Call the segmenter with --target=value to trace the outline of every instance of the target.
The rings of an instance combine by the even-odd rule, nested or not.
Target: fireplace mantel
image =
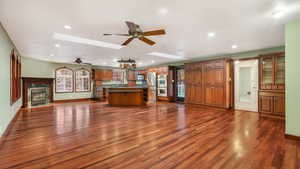
[[[50,102],[53,102],[53,84],[54,78],[42,78],[28,77],[24,77],[22,78],[23,84],[23,107],[28,107],[28,90],[32,84],[45,84],[49,85],[49,98]]]

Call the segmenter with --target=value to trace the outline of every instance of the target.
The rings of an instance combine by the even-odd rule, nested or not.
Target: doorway
[[[184,74],[185,74],[184,70],[184,66],[178,66],[180,67],[176,67],[176,71],[175,86],[176,101],[179,102],[184,102],[185,94],[185,89]]]
[[[235,109],[257,112],[258,112],[258,59],[251,59],[253,60],[237,61],[234,62],[235,70],[234,74],[235,78]]]

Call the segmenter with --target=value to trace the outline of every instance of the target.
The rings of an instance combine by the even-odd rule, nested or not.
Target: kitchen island
[[[146,87],[111,87],[113,88],[108,88],[108,103],[109,105],[118,106],[141,106],[146,105],[146,104],[148,100],[148,88]]]

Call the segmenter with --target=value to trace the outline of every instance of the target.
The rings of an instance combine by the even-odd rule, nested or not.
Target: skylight
[[[116,44],[100,41],[94,40],[83,38],[78,37],[64,34],[56,33],[54,33],[53,36],[53,38],[59,40],[72,42],[77,43],[89,45],[95,46],[108,48],[115,49],[120,49],[124,47],[125,46],[123,46]]]
[[[164,53],[156,52],[151,52],[153,53],[148,53],[148,55],[151,55],[161,57],[175,59],[182,59],[185,57],[181,56],[173,55]]]

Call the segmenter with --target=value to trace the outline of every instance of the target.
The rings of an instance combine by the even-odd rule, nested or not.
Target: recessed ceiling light
[[[167,14],[168,13],[168,9],[166,8],[160,8],[159,11],[159,13],[163,14]]]
[[[282,11],[275,11],[277,12],[273,12],[272,15],[274,18],[281,18],[284,14],[284,12]]]
[[[209,37],[214,37],[216,35],[215,32],[211,32],[209,33],[208,34]]]
[[[239,47],[236,45],[232,45],[232,49],[235,49]]]
[[[103,65],[107,65],[107,63],[105,62],[103,62]]]
[[[68,30],[71,30],[73,28],[69,25],[65,25],[64,28]]]
[[[155,63],[154,59],[153,61],[152,59],[151,63]]]
[[[173,55],[164,53],[156,52],[151,52],[153,53],[148,53],[148,55],[151,55],[161,57],[175,59],[182,59],[185,57],[181,56]]]
[[[55,54],[50,54],[51,57],[55,56],[53,55]]]
[[[141,65],[144,63],[140,62],[137,64]]]
[[[55,44],[54,46],[58,48],[61,47],[60,44]]]
[[[115,49],[120,49],[124,47],[124,46],[116,44],[110,43],[105,42],[101,41],[94,40],[83,38],[78,37],[64,34],[56,33],[54,33],[53,38],[56,39],[66,41],[77,43],[89,45],[95,46],[108,48]]]

